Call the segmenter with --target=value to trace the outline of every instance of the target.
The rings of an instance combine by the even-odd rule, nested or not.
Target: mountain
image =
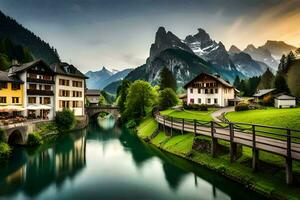
[[[5,38],[9,38],[12,42],[12,43],[16,45],[20,45],[29,50],[32,54],[34,59],[43,59],[46,63],[50,64],[55,63],[60,61],[57,51],[47,43],[30,31],[17,22],[0,11],[0,38],[5,39]]]
[[[234,45],[232,45],[228,51],[229,54],[231,55],[240,53],[241,51],[239,48]]]
[[[252,59],[250,55],[243,52],[238,53],[232,54],[231,55],[230,57],[231,59],[235,65],[238,71],[242,72],[244,76],[248,77],[259,76],[265,72],[268,68],[268,67],[265,63],[261,62],[258,62]]]
[[[263,62],[272,68],[272,69],[277,70],[279,62],[274,59],[276,58],[274,58],[269,50],[263,47],[259,47],[257,48],[253,45],[251,44],[249,45],[242,51],[250,55],[253,59],[258,61]]]
[[[279,61],[283,54],[287,55],[290,51],[295,51],[297,48],[294,46],[288,44],[283,41],[276,41],[268,40],[262,47],[268,50],[274,58],[278,61]]]
[[[126,76],[129,75],[127,74],[133,70],[131,69],[125,69],[121,71],[115,71],[117,70],[111,71],[104,67],[101,70],[93,72],[94,71],[88,71],[85,75],[90,78],[88,79],[87,79],[86,83],[88,88],[91,89],[102,89],[111,83],[121,80]]]

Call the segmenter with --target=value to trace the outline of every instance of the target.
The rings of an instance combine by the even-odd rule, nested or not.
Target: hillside
[[[27,48],[32,54],[34,59],[43,59],[46,63],[50,64],[61,61],[60,60],[57,51],[47,43],[30,31],[17,22],[0,11],[0,38],[5,39],[3,38],[8,38],[16,45],[22,45],[22,46]]]

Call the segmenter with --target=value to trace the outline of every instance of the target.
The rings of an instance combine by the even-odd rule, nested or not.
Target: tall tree
[[[277,90],[279,92],[284,92],[289,93],[289,89],[285,79],[283,75],[280,73],[278,73],[275,78],[274,82],[274,86]]]
[[[131,119],[138,120],[145,116],[146,115],[146,111],[154,105],[157,101],[157,95],[154,89],[148,82],[140,80],[138,80],[131,84],[131,85],[129,89],[128,95],[126,100],[125,109],[124,115],[126,119]]]
[[[241,81],[239,76],[237,75],[234,81],[233,85],[239,90],[240,90],[240,85]]]
[[[274,78],[275,78],[273,73],[271,72],[269,68],[268,68],[265,73],[261,76],[261,78],[260,82],[258,86],[258,89],[268,89],[272,88],[274,82]]]
[[[121,115],[125,110],[125,103],[127,98],[128,92],[131,82],[128,80],[124,79],[119,87],[118,86],[117,93],[117,104],[119,108]]]
[[[170,88],[165,88],[165,89],[160,91],[159,94],[159,106],[164,109],[165,109],[175,106],[178,102],[178,98],[175,92]]]
[[[170,88],[174,90],[175,92],[177,88],[177,86],[176,79],[174,77],[171,71],[166,67],[164,67],[160,72],[160,76],[159,85],[161,90],[165,89],[166,88]]]

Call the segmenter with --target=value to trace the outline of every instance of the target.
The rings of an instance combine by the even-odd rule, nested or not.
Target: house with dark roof
[[[94,106],[98,105],[99,101],[101,95],[100,90],[91,89],[87,89],[85,95],[86,103],[90,104],[88,105],[90,106]]]
[[[39,59],[28,63],[20,64],[15,64],[9,69],[8,76],[13,77],[18,77],[23,83],[24,81],[23,99],[25,110],[25,115],[29,118],[35,118],[50,119],[50,120],[54,118],[54,89],[55,85],[54,74],[53,70],[43,61]]]
[[[263,89],[257,90],[257,92],[253,95],[254,99],[255,104],[256,103],[259,103],[263,101],[263,99],[269,96],[271,99],[272,97],[272,96],[276,91],[276,89],[274,88],[270,88],[272,89]]]
[[[50,66],[55,74],[55,82],[56,82],[54,91],[55,95],[55,103],[54,105],[55,111],[60,111],[64,108],[68,108],[74,111],[75,116],[82,116],[86,113],[84,111],[85,89],[85,80],[89,77],[87,77],[74,66],[70,64],[63,62],[59,62],[61,63],[56,63]]]
[[[213,75],[205,73],[201,73],[193,79],[187,83],[184,87],[187,91],[187,104],[203,104],[221,106],[219,107],[233,106],[237,104],[237,103],[242,100],[238,98],[237,95],[239,91],[235,89],[235,87],[228,82],[223,79],[218,75]]]

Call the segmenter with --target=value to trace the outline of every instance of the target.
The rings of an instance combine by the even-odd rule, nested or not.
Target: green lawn
[[[180,111],[168,109],[168,110],[163,111],[159,112],[161,113],[161,115],[173,117],[178,118],[190,119],[194,119],[202,121],[210,121],[212,120],[211,113],[215,111],[216,110],[215,108],[211,108],[207,111],[192,111],[188,110]]]
[[[300,108],[289,108],[285,109],[267,108],[268,109],[260,110],[254,110],[237,112],[233,112],[227,113],[225,117],[229,120],[233,122],[241,122],[259,124],[266,125],[284,127],[284,128],[299,129],[300,131]]]

